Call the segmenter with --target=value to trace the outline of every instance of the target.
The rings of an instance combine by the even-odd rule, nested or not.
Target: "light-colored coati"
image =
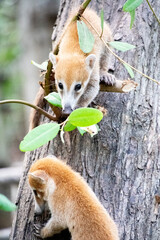
[[[119,239],[116,225],[97,198],[91,189],[82,177],[78,173],[74,171],[62,161],[56,158],[57,157],[51,158],[47,157],[39,160],[34,163],[31,167],[29,173],[29,184],[33,191],[35,199],[35,211],[39,213],[43,210],[46,201],[51,212],[51,217],[46,226],[42,228],[40,233],[42,238],[48,237],[60,232],[64,229],[68,228],[71,234],[73,240],[117,240]]]
[[[102,42],[94,31],[87,22],[83,19],[87,26],[94,36],[95,40],[93,50],[89,54],[85,54],[80,48],[77,29],[77,21],[71,21],[76,14],[78,10],[73,10],[64,28],[60,42],[59,47],[58,55],[54,55],[52,52],[49,54],[49,58],[53,64],[55,72],[56,87],[61,97],[63,110],[64,113],[68,114],[75,109],[81,107],[85,107],[89,105],[99,92],[99,88],[100,76],[104,75],[108,77],[108,83],[113,84],[115,79],[113,75],[112,75],[107,72],[108,68],[108,58],[109,54],[106,48]],[[101,33],[101,21],[98,15],[94,11],[90,9],[86,9],[82,15],[92,24],[99,33]],[[111,41],[112,37],[110,29],[108,25],[104,22],[104,26],[103,37],[106,42]]]
[[[88,106],[96,96],[98,94],[100,77],[101,79],[105,79],[105,83],[109,85],[114,85],[116,80],[114,75],[108,73],[108,68],[109,54],[107,50],[101,41],[87,23],[86,23],[88,27],[93,34],[95,38],[95,42],[93,50],[90,54],[84,54],[80,48],[78,39],[77,28],[77,22],[71,22],[73,16],[76,15],[78,10],[72,11],[58,40],[59,47],[59,51],[58,55],[54,55],[52,52],[49,54],[49,58],[53,64],[56,74],[56,85],[57,89],[60,94],[62,101],[63,108],[63,112],[68,114],[73,110],[78,107],[84,107]],[[86,9],[82,15],[92,23],[99,33],[101,33],[101,26],[100,19],[97,15],[93,10]],[[39,125],[40,114],[33,109],[30,120],[30,130]],[[35,103],[38,103],[38,107],[43,107],[44,103],[44,91],[41,87],[36,97]],[[111,32],[109,27],[105,22],[104,24],[103,38],[107,41],[111,41],[112,39]],[[56,41],[54,45],[58,44]]]

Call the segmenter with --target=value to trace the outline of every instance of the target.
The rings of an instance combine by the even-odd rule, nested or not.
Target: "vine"
[[[96,33],[101,40],[102,40],[104,44],[111,53],[122,63],[127,65],[134,70],[143,76],[155,82],[160,85],[160,83],[156,80],[143,73],[126,62],[122,59],[116,54],[113,52],[109,46],[110,42],[108,42],[106,43],[102,36],[98,32],[92,24],[83,16],[81,16],[81,19],[84,19],[92,28]]]
[[[148,5],[150,8],[157,21],[159,24],[160,26],[160,21],[157,16],[150,3],[149,0],[146,0],[148,4]]]

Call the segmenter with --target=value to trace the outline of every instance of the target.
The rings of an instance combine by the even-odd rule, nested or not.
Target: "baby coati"
[[[101,40],[87,22],[83,18],[83,20],[89,29],[92,33],[95,39],[93,48],[91,52],[87,54],[83,52],[80,48],[78,36],[77,25],[77,21],[71,21],[76,14],[78,10],[73,10],[69,17],[67,22],[62,32],[62,36],[60,39],[58,55],[54,55],[52,52],[49,54],[49,58],[53,65],[55,73],[56,88],[60,95],[61,96],[63,111],[65,114],[69,114],[75,109],[80,107],[84,107],[88,106],[97,95],[99,91],[99,87],[100,77],[104,75],[108,78],[108,84],[114,85],[114,76],[107,72],[108,68],[108,60],[109,54],[105,46]],[[82,15],[86,19],[92,24],[99,34],[101,34],[101,21],[98,15],[94,11],[90,9],[86,9]],[[109,26],[105,23],[104,24],[103,37],[106,42],[113,40]]]
[[[119,239],[116,225],[105,209],[99,201],[94,193],[82,177],[78,173],[74,171],[67,165],[62,161],[54,157],[52,158],[48,157],[36,161],[31,167],[29,173],[29,182],[30,186],[33,191],[35,200],[35,211],[39,213],[43,211],[45,202],[47,202],[51,213],[51,217],[46,226],[42,228],[40,234],[42,238],[48,237],[60,232],[64,229],[68,228],[71,234],[73,240],[117,240]]]

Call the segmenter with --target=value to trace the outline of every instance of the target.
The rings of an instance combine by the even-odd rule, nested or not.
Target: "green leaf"
[[[79,41],[80,46],[81,50],[85,53],[90,53],[92,51],[94,44],[94,37],[93,35],[88,28],[86,24],[82,21],[77,21],[77,26]]]
[[[47,70],[48,61],[46,61],[41,64],[39,64],[32,60],[31,63],[38,68],[45,71]]]
[[[102,8],[101,13],[101,26],[102,32],[103,34],[104,22],[104,10]]]
[[[128,72],[132,79],[133,77],[134,79],[134,74],[132,70],[128,64],[123,63],[124,66]]]
[[[64,127],[64,131],[71,131],[75,129],[77,127],[73,125],[68,121]]]
[[[53,92],[44,97],[49,103],[55,106],[60,107],[62,108],[61,99],[59,93]]]
[[[117,48],[116,49],[124,52],[132,49],[136,47],[135,46],[124,42],[114,41],[113,42],[109,42],[109,43],[113,48]]]
[[[128,12],[130,12],[136,9],[143,1],[144,0],[129,0],[124,4],[123,9],[123,11]]]
[[[102,112],[96,109],[92,108],[80,108],[75,110],[70,114],[68,119],[71,124],[75,126],[82,127],[84,127],[96,124],[96,123],[100,122],[103,117],[103,116]]]
[[[135,18],[135,10],[134,10],[130,12],[131,19],[130,28],[131,29],[133,25]]]
[[[20,145],[20,149],[22,152],[31,151],[36,149],[41,146],[45,144],[52,139],[55,138],[59,131],[60,127],[60,125],[56,123],[46,123],[48,124],[44,124],[37,127],[32,130],[24,137],[23,141],[21,141]]]
[[[83,137],[84,133],[86,133],[86,131],[80,127],[77,127],[77,128],[79,132]]]
[[[8,212],[16,210],[16,208],[15,204],[12,203],[8,198],[1,194],[0,195],[0,209],[6,211],[10,211]]]

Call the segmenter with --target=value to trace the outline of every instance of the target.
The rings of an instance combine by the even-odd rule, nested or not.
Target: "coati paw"
[[[41,237],[40,230],[42,227],[40,224],[34,224],[34,235],[39,238]]]
[[[114,75],[107,72],[108,73],[103,73],[100,77],[100,82],[102,82],[106,84],[106,85],[113,86],[115,84],[116,80],[116,79]]]

